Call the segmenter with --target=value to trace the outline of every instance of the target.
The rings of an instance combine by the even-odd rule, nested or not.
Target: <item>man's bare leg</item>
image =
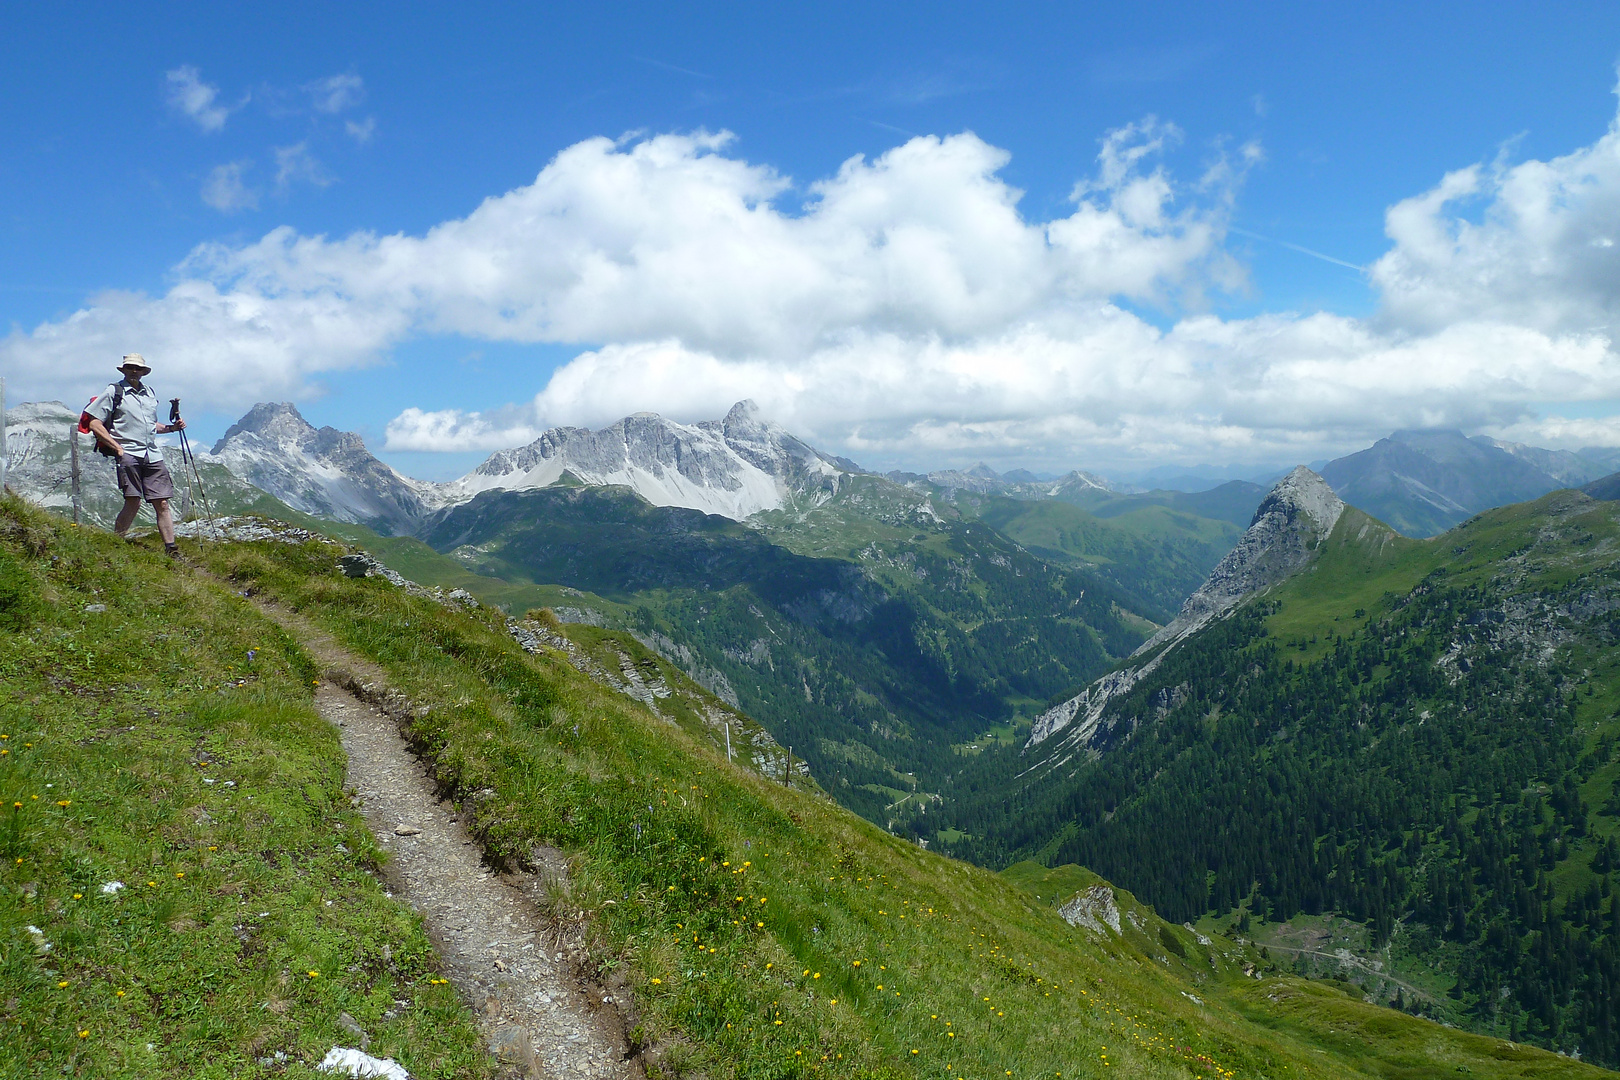
[[[175,529],[169,500],[163,499],[153,501],[159,534],[166,546],[172,546],[175,542]]]
[[[121,537],[125,535],[135,519],[141,503],[141,498],[126,495],[123,506],[115,520],[114,527],[115,534]],[[169,529],[172,537],[172,522]]]

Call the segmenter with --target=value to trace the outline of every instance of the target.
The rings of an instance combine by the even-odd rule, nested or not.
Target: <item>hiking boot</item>
[[[164,545],[165,552],[168,557],[172,559],[178,559],[180,556],[180,551],[176,543],[171,542]]]

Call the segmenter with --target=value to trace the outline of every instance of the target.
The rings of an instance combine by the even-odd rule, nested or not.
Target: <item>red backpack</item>
[[[80,434],[93,434],[89,425],[93,418],[88,410],[89,406],[95,402],[100,395],[94,396],[81,413],[78,423],[77,430]],[[113,407],[108,419],[109,424],[114,420],[121,408],[124,386],[121,382],[114,385],[113,402]],[[109,449],[97,438],[94,442],[96,452],[107,457],[114,457],[119,456],[113,451]]]

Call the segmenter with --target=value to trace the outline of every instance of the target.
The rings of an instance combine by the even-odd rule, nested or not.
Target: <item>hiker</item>
[[[183,419],[171,424],[158,424],[159,398],[142,380],[152,370],[140,354],[126,354],[118,369],[125,377],[110,385],[85,408],[89,430],[94,436],[100,452],[116,459],[116,474],[125,502],[115,521],[114,533],[125,536],[137,513],[143,499],[152,504],[167,555],[178,557],[173,520],[169,502],[174,494],[173,483],[154,436],[184,429]]]

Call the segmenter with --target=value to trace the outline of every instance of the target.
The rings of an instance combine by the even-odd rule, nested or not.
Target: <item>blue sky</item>
[[[125,346],[148,353],[159,385],[187,395],[201,434],[214,435],[259,397],[295,400],[311,421],[359,430],[386,459],[419,476],[453,475],[497,445],[552,423],[600,423],[638,407],[699,420],[747,393],[792,427],[872,465],[993,464],[1127,469],[1162,462],[1307,460],[1360,445],[1398,423],[1451,423],[1544,444],[1620,443],[1613,417],[1620,370],[1606,339],[1607,262],[1576,311],[1558,274],[1480,293],[1482,251],[1526,265],[1552,255],[1585,282],[1620,199],[1609,170],[1620,21],[1616,5],[1134,4],[1099,5],[479,6],[286,5],[44,6],[9,11],[0,56],[0,358],[16,395],[86,397]],[[644,211],[695,222],[691,235],[671,236],[667,221],[593,210],[591,233],[524,232],[533,207],[491,208],[483,227],[392,260],[342,247],[353,236],[420,238],[535,180],[561,153],[600,136],[619,142],[582,158],[541,203],[548,222],[564,219],[620,165],[642,173]],[[1585,198],[1578,221],[1538,234],[1519,190],[1550,163],[1586,152],[1558,181]],[[530,266],[484,293],[442,274],[476,274],[492,236],[521,251],[579,246],[582,261]],[[1392,242],[1385,213],[1476,164],[1475,184]],[[1113,228],[999,265],[1000,253],[1088,205]],[[873,164],[910,143],[914,153],[834,186],[857,211],[810,221],[849,158]],[[805,270],[762,299],[747,294],[753,250]],[[636,262],[638,277],[600,296],[567,285],[603,264]],[[703,209],[728,197],[745,210],[764,200],[776,216],[723,239],[731,211],[709,220]],[[1498,228],[1436,255],[1423,229]],[[942,241],[907,261],[894,240],[921,231]],[[1113,144],[1124,173],[1111,184],[1098,154]],[[895,296],[862,306],[849,297],[889,283]],[[941,258],[961,259],[957,282],[939,283]],[[371,296],[377,275],[398,272],[397,288]],[[1019,190],[1012,223],[995,214]]]

